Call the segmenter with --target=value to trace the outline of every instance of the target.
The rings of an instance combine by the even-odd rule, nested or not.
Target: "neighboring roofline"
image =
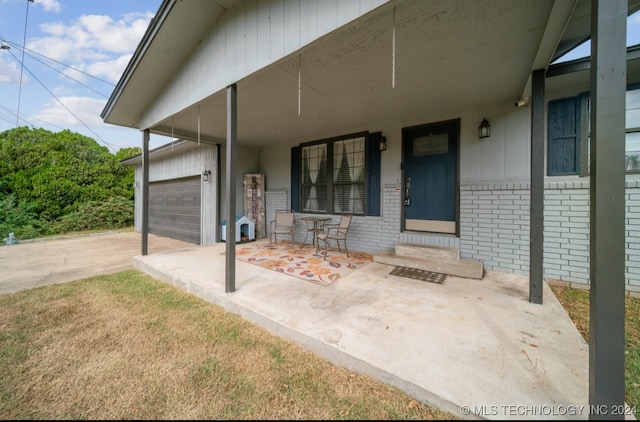
[[[180,148],[187,144],[193,143],[193,141],[183,140],[185,139],[180,139],[175,141],[162,145],[149,151],[149,155],[153,155],[177,148]],[[142,161],[142,154],[138,154],[120,162],[121,164],[130,165],[136,165]]]
[[[588,57],[581,58],[565,62],[550,65],[545,73],[547,78],[590,69],[591,60],[589,55]],[[640,43],[632,46],[627,47],[627,56],[626,60],[628,61],[640,58]]]
[[[176,2],[176,0],[163,0],[158,10],[152,19],[127,66],[107,102],[100,115],[104,121],[107,119],[127,84],[141,61],[156,35],[162,26],[170,11]]]

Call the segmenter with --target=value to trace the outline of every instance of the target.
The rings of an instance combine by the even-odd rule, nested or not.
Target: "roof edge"
[[[107,102],[100,115],[104,122],[108,123],[107,121],[110,114],[128,82],[159,30],[161,28],[169,13],[175,4],[177,0],[163,0],[157,11],[146,30],[134,53]]]

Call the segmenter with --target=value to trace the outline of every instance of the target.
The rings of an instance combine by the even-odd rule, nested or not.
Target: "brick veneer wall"
[[[461,256],[482,260],[486,269],[527,275],[529,270],[529,216],[530,199],[529,184],[500,184],[466,185],[461,187],[460,248]],[[589,287],[589,181],[576,181],[572,182],[549,182],[544,184],[544,278],[550,280],[558,280]],[[627,291],[640,292],[640,183],[636,181],[626,181],[626,237],[625,241],[626,253],[625,275]]]
[[[459,248],[461,258],[477,259],[482,261],[486,269],[496,271],[527,275],[529,271],[529,250],[530,192],[528,183],[500,184],[472,184],[460,186],[460,236],[410,232],[401,232],[400,223],[402,202],[399,184],[384,185],[383,190],[382,217],[353,217],[348,242],[349,249],[372,253],[392,251],[397,242],[443,247]],[[558,280],[589,288],[589,181],[584,181],[570,182],[545,182],[544,239],[544,277],[548,280]],[[640,292],[640,181],[626,181],[626,290],[632,292]],[[273,218],[275,209],[288,208],[288,192],[284,191],[267,192],[267,226]],[[302,242],[306,233],[306,226],[299,221],[296,230],[296,240]],[[338,223],[339,216],[332,216],[332,223]]]

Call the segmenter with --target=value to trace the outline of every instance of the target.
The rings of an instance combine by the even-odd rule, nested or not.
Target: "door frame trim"
[[[455,214],[455,236],[460,238],[460,174],[461,122],[461,118],[457,118],[446,120],[433,122],[425,124],[416,125],[402,128],[401,149],[401,192],[399,205],[401,208],[401,226],[400,228],[401,232],[412,231],[407,229],[406,224],[406,211],[402,201],[403,193],[405,189],[406,178],[405,173],[405,142],[406,138],[411,132],[428,128],[432,126],[449,125],[455,125],[457,140],[456,166],[455,183],[455,205],[456,209]],[[451,233],[437,232],[423,232],[446,235],[451,235]]]

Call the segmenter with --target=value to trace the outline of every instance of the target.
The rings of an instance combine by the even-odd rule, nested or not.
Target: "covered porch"
[[[542,306],[528,302],[528,281],[526,277],[489,271],[482,281],[449,276],[442,285],[390,275],[393,266],[372,262],[327,286],[317,284],[241,261],[236,262],[237,291],[232,295],[224,293],[225,275],[219,269],[225,265],[224,243],[206,246],[197,246],[136,257],[134,265],[141,270],[241,316],[337,364],[390,384],[420,400],[467,419],[583,419],[588,419],[588,346],[548,286],[544,285],[545,302]]]

